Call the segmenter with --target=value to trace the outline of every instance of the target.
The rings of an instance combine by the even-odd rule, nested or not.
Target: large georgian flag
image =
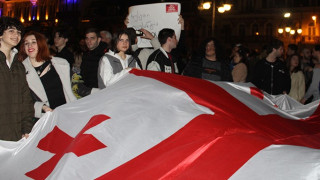
[[[237,84],[221,82],[212,82],[170,74],[148,71],[133,70],[116,83],[97,93],[60,107],[40,119],[33,129],[28,139],[23,139],[18,142],[12,142],[0,141],[0,179],[12,179],[16,180],[31,179],[83,179],[87,180],[96,179],[201,179],[273,179],[320,179],[320,118],[319,101],[305,106],[299,104],[287,96],[271,96],[260,91],[250,84]]]

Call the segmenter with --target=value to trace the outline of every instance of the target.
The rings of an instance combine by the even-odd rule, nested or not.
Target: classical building
[[[216,13],[215,24],[215,36],[227,43],[242,43],[246,44],[250,47],[259,48],[267,41],[274,37],[278,38],[284,41],[285,45],[292,43],[303,45],[320,44],[320,0],[267,0],[234,0],[232,8],[228,13]]]
[[[218,39],[227,46],[231,46],[232,43],[242,43],[253,48],[258,49],[274,36],[284,41],[286,45],[290,43],[294,43],[304,45],[310,45],[320,43],[320,0],[216,0],[208,0],[212,5],[215,4],[215,13],[213,14],[212,6],[207,10],[199,8],[207,0],[180,0],[182,8],[181,13],[185,20],[185,24],[187,35],[187,44],[191,49],[195,49],[204,38],[214,35]],[[123,27],[123,21],[126,15],[128,7],[134,4],[139,4],[161,2],[166,2],[163,0],[138,0],[134,1],[114,0],[0,0],[0,16],[7,16],[16,17],[22,21],[26,27],[36,25],[42,28],[50,28],[63,21],[79,30],[89,26],[94,26],[102,29],[106,29],[114,32],[119,28]],[[218,13],[217,8],[223,2],[229,2],[233,5],[230,11],[223,13]],[[290,13],[290,17],[284,17],[284,13]],[[286,28],[290,27],[290,31],[286,32]],[[212,30],[212,24],[214,24],[214,30]]]

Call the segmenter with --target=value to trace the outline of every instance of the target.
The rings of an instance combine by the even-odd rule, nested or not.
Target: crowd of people
[[[34,123],[46,113],[62,105],[100,90],[107,87],[133,68],[143,70],[160,71],[164,73],[173,73],[213,81],[226,81],[240,83],[251,82],[258,88],[272,95],[286,94],[296,100],[304,104],[320,99],[320,45],[315,45],[312,51],[307,48],[299,50],[297,45],[291,44],[285,47],[282,41],[275,39],[266,45],[258,56],[251,56],[249,48],[240,43],[234,45],[230,56],[224,56],[222,47],[218,40],[212,37],[206,38],[196,51],[187,60],[183,57],[188,52],[185,41],[184,20],[181,15],[177,20],[181,27],[181,35],[178,41],[174,30],[169,27],[164,28],[155,36],[146,29],[137,30],[132,28],[122,29],[114,35],[105,30],[99,31],[95,28],[89,28],[85,32],[83,41],[78,44],[80,48],[76,49],[70,45],[71,34],[67,28],[58,27],[53,32],[53,44],[48,44],[48,37],[36,31],[25,32],[21,22],[14,18],[0,17],[0,99],[0,139],[15,141],[28,136]],[[152,48],[139,48],[137,44],[138,40],[137,36],[150,40]],[[284,48],[288,49],[284,56]],[[20,47],[18,52],[15,47]],[[125,19],[125,24],[129,23]]]

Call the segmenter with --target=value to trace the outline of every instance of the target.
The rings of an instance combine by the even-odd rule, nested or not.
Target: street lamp
[[[231,4],[224,4],[224,8],[226,12],[227,11],[231,10]]]
[[[293,35],[295,34],[295,30],[290,30],[290,34]]]
[[[291,28],[292,27],[285,27],[285,31],[288,32],[290,32]]]
[[[211,5],[211,2],[206,2],[202,4],[202,8],[206,10],[210,9]]]
[[[302,33],[302,29],[300,27],[298,30],[297,28],[297,33],[300,34]]]
[[[201,1],[202,2],[198,8],[199,10],[203,10],[203,9],[207,10],[211,8],[212,6],[212,18],[211,31],[212,29],[211,35],[214,36],[214,29],[215,21],[216,1],[214,0],[210,1],[205,2]],[[232,5],[228,3],[222,3],[222,5],[218,7],[218,12],[221,13],[225,13],[223,12],[227,11],[231,10]]]
[[[220,13],[224,13],[226,11],[224,7],[222,6],[220,7],[218,7],[218,12]]]
[[[292,14],[288,12],[284,14],[284,18],[289,18],[291,15]]]
[[[285,31],[284,30],[283,28],[279,28],[278,31],[279,34],[281,34]]]

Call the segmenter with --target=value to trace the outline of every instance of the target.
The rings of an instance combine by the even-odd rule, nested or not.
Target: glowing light
[[[34,16],[33,15],[32,20],[35,20],[36,17]]]
[[[37,2],[37,0],[30,0],[30,2],[31,2],[33,6],[35,6]]]
[[[316,21],[315,20],[318,18],[316,16],[312,16],[312,20]]]
[[[285,18],[289,18],[291,15],[291,13],[285,13],[284,16]]]
[[[290,34],[293,35],[295,34],[295,30],[290,30]]]
[[[225,12],[225,8],[222,6],[223,7],[218,7],[218,12],[220,13],[224,13]]]
[[[25,21],[21,16],[20,20],[23,24]]]
[[[231,10],[231,4],[224,4],[224,8],[226,12],[227,11]]]
[[[259,32],[257,32],[254,34],[258,36],[259,34]]]
[[[37,19],[38,21],[40,18],[38,14]]]
[[[302,29],[297,29],[297,33],[300,34],[302,33]]]
[[[289,27],[285,27],[285,31],[288,32],[290,32],[291,28]]]
[[[55,19],[55,23],[58,23],[58,19]]]
[[[285,31],[284,30],[283,28],[279,28],[278,31],[279,34],[281,34]]]
[[[31,16],[29,16],[28,19],[28,21],[31,21]]]
[[[46,20],[48,20],[48,14],[46,14],[45,17]]]
[[[207,2],[203,3],[203,9],[207,9],[206,10],[210,9],[211,5],[211,2]]]

